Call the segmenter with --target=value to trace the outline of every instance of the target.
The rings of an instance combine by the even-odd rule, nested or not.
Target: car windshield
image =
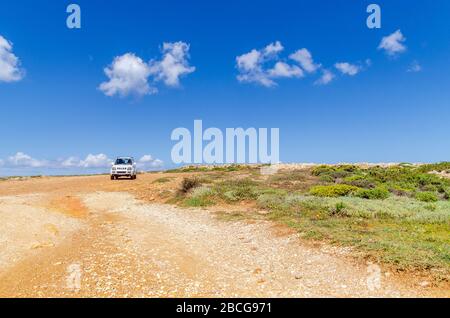
[[[118,158],[115,163],[115,165],[130,165],[132,164],[132,160],[127,158]]]

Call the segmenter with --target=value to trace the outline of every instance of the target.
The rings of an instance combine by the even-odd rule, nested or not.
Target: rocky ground
[[[217,218],[215,212],[204,209],[183,209],[160,203],[164,193],[172,191],[180,180],[181,175],[163,175],[172,179],[165,183],[154,182],[162,175],[148,174],[139,176],[137,181],[110,181],[107,176],[50,178],[0,181],[0,297],[265,297],[415,297],[450,296],[447,288],[431,286],[427,281],[411,279],[388,270],[379,265],[353,259],[352,250],[305,242],[291,229],[266,221],[249,221],[227,222]]]

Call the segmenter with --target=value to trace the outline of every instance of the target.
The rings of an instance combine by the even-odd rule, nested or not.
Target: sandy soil
[[[48,178],[0,182],[0,297],[225,297],[244,296],[263,297],[379,297],[450,296],[447,289],[389,272],[381,266],[356,261],[349,250],[322,245],[313,246],[305,242],[289,229],[265,221],[249,222],[223,222],[212,211],[195,209],[182,209],[163,204],[159,201],[160,195],[174,188],[182,176],[149,174],[140,176],[137,181],[110,181],[107,176]],[[161,177],[174,178],[166,184],[152,182]]]

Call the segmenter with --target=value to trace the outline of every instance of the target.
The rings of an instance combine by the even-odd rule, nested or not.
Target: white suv
[[[132,179],[136,179],[137,175],[136,163],[133,157],[118,157],[112,166],[110,174],[111,176],[111,180],[113,180],[117,179],[122,176],[126,177],[130,177]]]

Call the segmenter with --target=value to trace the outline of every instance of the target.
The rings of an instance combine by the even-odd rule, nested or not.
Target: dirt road
[[[348,250],[321,245],[313,246],[304,242],[293,231],[266,221],[248,222],[227,222],[217,219],[211,211],[195,209],[182,209],[159,203],[155,194],[166,191],[179,181],[179,176],[170,176],[173,180],[164,185],[152,182],[161,176],[149,174],[141,176],[137,181],[109,181],[106,176],[31,179],[24,181],[0,181],[0,297],[231,297],[235,296],[254,297],[373,297],[449,296],[448,291],[432,287],[426,282],[411,281],[385,270],[382,266],[355,261]]]

